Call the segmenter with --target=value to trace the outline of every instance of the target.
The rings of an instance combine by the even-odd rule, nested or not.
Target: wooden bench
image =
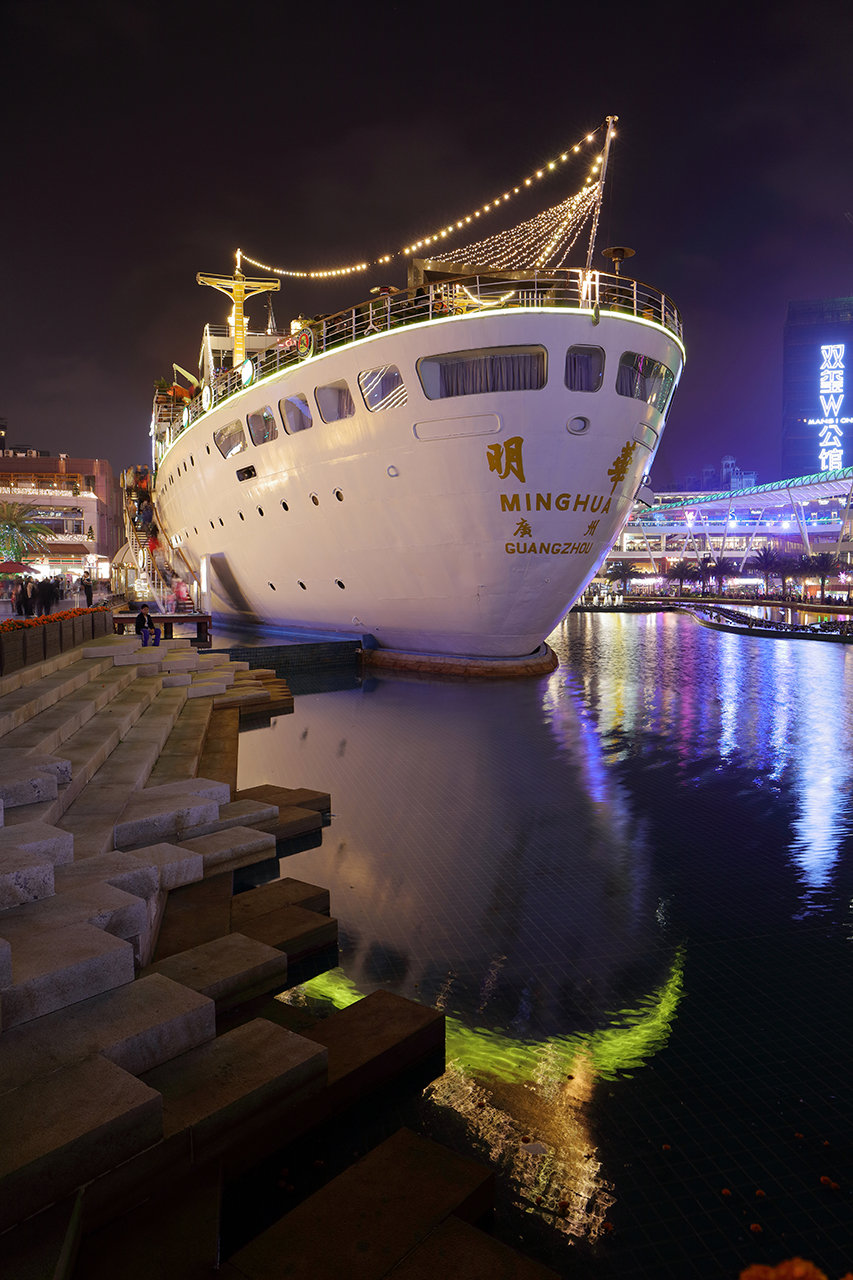
[[[152,625],[161,628],[164,639],[174,639],[174,627],[176,623],[190,623],[196,625],[196,634],[194,642],[200,645],[207,645],[211,644],[212,615],[199,613],[151,613]],[[113,612],[114,633],[123,635],[126,627],[131,630],[135,623],[137,612]]]

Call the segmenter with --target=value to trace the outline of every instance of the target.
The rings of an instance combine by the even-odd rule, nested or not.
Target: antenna
[[[586,271],[591,270],[595,243],[602,200],[611,142],[615,129],[615,125],[618,121],[618,116],[607,116],[607,130],[603,154],[601,171],[595,208],[586,263]]]

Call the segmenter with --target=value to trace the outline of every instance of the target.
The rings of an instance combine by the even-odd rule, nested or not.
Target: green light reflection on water
[[[446,1015],[446,1055],[448,1063],[456,1062],[469,1071],[491,1076],[508,1083],[517,1083],[533,1079],[541,1069],[543,1059],[547,1058],[549,1076],[569,1075],[577,1060],[583,1060],[599,1079],[614,1080],[643,1066],[667,1043],[683,992],[684,952],[679,947],[665,982],[635,1007],[624,1009],[610,1015],[608,1025],[594,1031],[527,1041],[510,1036],[501,1030],[469,1027],[451,1015]],[[297,990],[311,999],[325,1001],[340,1010],[364,998],[358,987],[339,970],[333,970],[311,980]]]

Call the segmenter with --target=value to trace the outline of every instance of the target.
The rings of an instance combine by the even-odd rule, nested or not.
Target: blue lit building
[[[782,477],[790,478],[837,470],[853,464],[853,297],[789,302],[784,334],[783,390]]]

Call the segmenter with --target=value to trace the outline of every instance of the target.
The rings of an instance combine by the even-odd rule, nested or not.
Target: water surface
[[[446,1013],[448,1072],[425,1095],[418,1114],[423,1130],[496,1165],[500,1181],[499,1231],[567,1276],[736,1276],[745,1264],[803,1254],[836,1276],[853,1267],[853,1187],[851,774],[853,717],[847,692],[853,655],[846,646],[715,633],[681,615],[572,615],[551,638],[562,664],[549,678],[496,684],[441,682],[383,675],[355,690],[298,697],[294,714],[241,738],[240,786],[266,781],[331,790],[334,818],[321,847],[286,859],[282,873],[328,886],[340,925],[341,967],[289,998],[341,1004],[381,986],[435,1006]]]

